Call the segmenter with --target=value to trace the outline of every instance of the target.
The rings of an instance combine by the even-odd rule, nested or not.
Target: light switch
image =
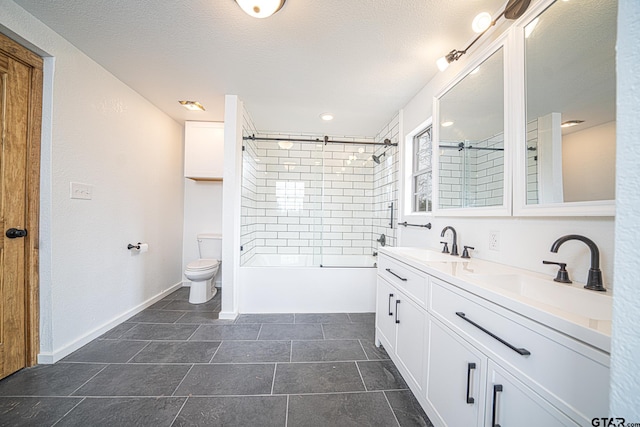
[[[75,182],[70,182],[70,199],[83,199],[88,200],[92,199],[92,186],[88,184],[84,184]]]

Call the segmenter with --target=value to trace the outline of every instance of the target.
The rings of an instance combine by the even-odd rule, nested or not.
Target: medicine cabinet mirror
[[[571,2],[558,0],[521,25],[519,35],[524,41],[524,72],[526,128],[521,130],[527,137],[520,143],[516,171],[518,194],[515,195],[517,215],[613,215],[615,194],[616,98],[615,50],[617,1],[587,0]]]
[[[435,99],[434,108],[434,154],[436,169],[434,182],[437,183],[434,193],[435,205],[434,214],[449,215],[509,215],[510,200],[508,196],[510,187],[505,180],[507,163],[505,153],[505,116],[504,49],[501,45],[486,56],[483,62],[471,66],[467,74]]]

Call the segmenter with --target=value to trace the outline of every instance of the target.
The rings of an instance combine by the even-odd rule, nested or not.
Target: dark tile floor
[[[240,315],[235,321],[219,320],[220,296],[202,305],[188,304],[188,288],[182,288],[53,365],[42,365],[22,370],[0,382],[0,426],[323,426],[432,426],[384,350],[374,346],[374,317],[372,313]]]

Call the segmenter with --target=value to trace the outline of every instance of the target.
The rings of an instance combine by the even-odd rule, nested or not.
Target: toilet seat
[[[199,271],[212,269],[218,267],[219,261],[215,259],[198,259],[187,264],[186,270],[195,271]]]

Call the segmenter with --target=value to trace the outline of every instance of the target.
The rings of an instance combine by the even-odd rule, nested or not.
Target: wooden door
[[[38,307],[37,302],[37,264],[39,156],[42,78],[42,59],[2,36],[0,40],[0,231],[0,321],[0,379],[24,367],[34,364],[38,349],[37,338]]]

